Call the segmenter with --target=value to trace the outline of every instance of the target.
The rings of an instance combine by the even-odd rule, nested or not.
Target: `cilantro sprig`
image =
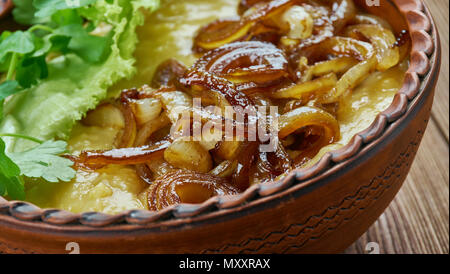
[[[25,31],[20,30],[15,32],[3,31],[0,35],[0,76],[4,73],[4,80],[0,85],[0,121],[4,115],[2,109],[5,98],[38,84],[40,80],[48,77],[49,73],[47,64],[50,60],[49,56],[76,54],[86,62],[95,64],[103,62],[109,56],[112,39],[112,33],[102,36],[97,36],[90,34],[95,27],[80,15],[79,8],[92,4],[98,0],[14,0],[16,8],[12,11],[15,19],[18,23],[33,25]]]
[[[8,196],[14,199],[25,199],[24,177],[35,178],[42,178],[49,182],[54,183],[62,181],[68,182],[74,177],[76,172],[71,168],[74,162],[61,156],[67,152],[67,143],[63,141],[42,141],[32,137],[15,134],[0,134],[0,196]],[[38,145],[31,149],[23,152],[13,153],[7,153],[5,143],[1,137],[6,137],[21,138],[36,142]]]

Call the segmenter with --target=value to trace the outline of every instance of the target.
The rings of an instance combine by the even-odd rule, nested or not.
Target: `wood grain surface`
[[[432,112],[432,116],[420,148],[407,180],[395,199],[379,219],[361,238],[344,252],[348,254],[361,253],[369,253],[370,247],[369,243],[375,243],[379,249],[379,253],[384,254],[436,254],[449,253],[449,66],[448,62],[449,54],[449,0],[425,0],[438,26],[441,37],[443,59],[440,78],[437,85],[435,99]]]

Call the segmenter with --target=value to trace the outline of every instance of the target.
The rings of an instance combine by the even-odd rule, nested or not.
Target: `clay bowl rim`
[[[103,231],[122,230],[126,227],[133,229],[168,227],[174,227],[195,222],[211,221],[219,216],[233,213],[258,206],[293,193],[298,193],[298,197],[319,187],[321,182],[328,177],[335,171],[351,164],[354,159],[364,154],[369,149],[381,144],[399,125],[401,120],[416,107],[417,100],[430,86],[434,85],[440,68],[441,54],[439,35],[434,21],[425,3],[421,0],[389,0],[389,4],[394,6],[405,17],[412,43],[410,55],[410,65],[406,73],[404,83],[395,96],[391,105],[384,111],[378,114],[375,120],[370,127],[355,135],[347,145],[337,150],[326,153],[317,164],[305,169],[298,169],[291,172],[284,178],[278,181],[264,184],[255,185],[238,195],[213,197],[201,204],[182,204],[174,205],[157,212],[146,210],[129,210],[113,215],[97,212],[73,213],[58,209],[42,209],[30,203],[22,201],[8,201],[0,196],[0,220],[12,224],[31,227],[44,227],[67,231],[86,231],[98,230]]]

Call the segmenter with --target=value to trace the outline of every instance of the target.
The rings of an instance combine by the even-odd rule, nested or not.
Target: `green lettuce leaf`
[[[5,118],[0,126],[0,132],[18,133],[44,140],[56,139],[67,139],[75,122],[83,118],[87,111],[94,108],[108,96],[107,89],[119,80],[133,76],[135,72],[133,54],[138,40],[135,31],[136,27],[144,23],[144,16],[138,9],[143,8],[150,10],[157,9],[160,0],[98,0],[94,5],[80,8],[79,13],[84,17],[96,23],[103,22],[110,24],[113,28],[112,42],[109,55],[104,62],[97,64],[88,63],[75,54],[68,54],[55,59],[48,64],[48,77],[36,86],[12,96],[5,104],[4,110]],[[8,151],[20,152],[32,148],[33,144],[29,141],[19,139],[9,144]],[[10,125],[16,125],[13,129]]]

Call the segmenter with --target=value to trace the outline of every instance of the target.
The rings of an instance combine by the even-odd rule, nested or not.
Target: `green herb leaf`
[[[35,15],[37,17],[47,17],[52,16],[56,12],[60,10],[72,9],[76,9],[96,2],[98,0],[35,0],[33,3],[34,7],[38,10]]]
[[[7,97],[16,93],[20,90],[19,88],[19,84],[17,81],[11,80],[10,81],[6,81],[0,84],[0,101],[1,101],[7,98]]]
[[[83,24],[83,20],[76,10],[72,9],[68,9],[66,10],[62,10],[58,11],[51,16],[51,18],[52,22],[53,22],[59,26],[61,26],[73,24],[77,24],[81,25]]]
[[[48,21],[48,19],[46,18],[37,18],[35,17],[36,9],[33,5],[33,0],[13,0],[15,8],[14,9],[12,13],[16,22],[25,25],[40,24]]]
[[[14,199],[19,199],[23,200],[25,198],[24,183],[23,179],[20,175],[20,170],[18,166],[6,155],[5,151],[6,147],[4,142],[0,137],[0,195],[7,195]]]
[[[1,42],[0,47],[0,60],[4,58],[8,53],[12,53],[25,54],[32,52],[35,48],[33,35],[31,33],[27,32],[20,31],[16,31],[7,37]]]
[[[97,63],[102,61],[109,55],[111,43],[112,43],[111,34],[104,37],[94,36],[89,34],[87,30],[81,25],[74,24],[63,26],[55,30],[55,34],[65,35],[71,38],[71,39],[67,48],[75,53],[87,62],[92,63]]]
[[[45,56],[41,56],[34,58],[24,58],[20,63],[17,68],[16,73],[16,79],[19,84],[24,88],[28,88],[33,85],[37,84],[38,80],[48,77],[48,70],[47,65],[45,60]]]
[[[21,174],[33,178],[42,178],[49,182],[69,181],[75,176],[76,172],[71,167],[73,166],[73,162],[68,159],[59,156],[67,151],[67,143],[63,141],[47,141],[42,144],[27,151],[18,153],[11,153],[10,157],[20,168]]]
[[[59,52],[64,54],[68,52],[68,46],[71,38],[67,36],[64,35],[54,34],[53,33],[48,35],[41,39],[42,42],[40,44],[37,48],[37,50],[33,53],[32,57],[37,57],[44,56],[51,52]]]

